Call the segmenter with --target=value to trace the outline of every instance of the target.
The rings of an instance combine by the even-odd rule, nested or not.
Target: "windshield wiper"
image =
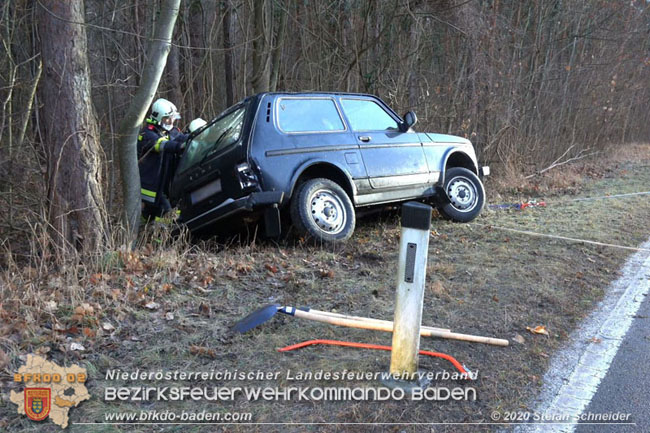
[[[229,132],[233,130],[236,125],[233,125],[229,127],[219,136],[214,145],[216,147]]]
[[[233,125],[228,128],[218,137],[213,146],[214,150],[207,152],[206,154],[201,160],[198,164],[199,165],[201,164],[211,156],[215,154],[219,149],[216,149],[217,145],[226,137],[229,132],[233,130],[236,125]]]

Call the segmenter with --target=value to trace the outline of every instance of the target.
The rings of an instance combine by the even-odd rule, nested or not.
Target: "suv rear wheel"
[[[471,221],[477,217],[483,208],[485,200],[485,192],[481,181],[473,172],[465,168],[459,167],[454,167],[447,170],[445,174],[444,190],[445,196],[438,208],[443,217],[459,222],[467,222]]]
[[[325,178],[318,178],[308,180],[298,186],[292,197],[290,208],[291,218],[294,225],[302,234],[306,234],[318,240],[329,242],[343,241],[350,238],[355,228],[355,212],[352,204],[347,194],[337,183]]]

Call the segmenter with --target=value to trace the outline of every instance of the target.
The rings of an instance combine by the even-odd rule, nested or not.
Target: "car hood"
[[[424,134],[426,134],[432,142],[436,142],[449,143],[461,145],[471,145],[471,142],[469,140],[462,137],[451,135],[435,133],[428,133],[428,132]]]

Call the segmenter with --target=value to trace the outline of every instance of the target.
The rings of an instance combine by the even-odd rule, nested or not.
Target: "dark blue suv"
[[[355,229],[355,209],[410,200],[432,201],[446,218],[463,222],[471,221],[480,213],[485,201],[484,187],[479,177],[489,173],[488,167],[479,167],[473,146],[467,139],[449,135],[415,132],[412,127],[416,122],[415,112],[407,112],[402,119],[380,99],[372,95],[340,93],[263,93],[247,98],[229,109],[191,135],[173,180],[170,195],[173,202],[180,208],[183,222],[192,230],[208,228],[224,218],[232,216],[262,218],[268,235],[279,235],[280,211],[288,211],[294,226],[301,232],[322,241],[336,242],[348,239]]]

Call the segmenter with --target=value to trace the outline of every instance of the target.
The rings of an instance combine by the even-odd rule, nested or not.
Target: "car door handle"
[[[359,140],[363,142],[369,142],[371,141],[371,137],[369,136],[359,136]]]

